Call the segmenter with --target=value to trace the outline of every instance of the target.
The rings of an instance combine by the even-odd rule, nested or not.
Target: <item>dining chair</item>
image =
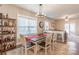
[[[45,56],[47,53],[48,47],[50,50],[50,54],[51,52],[51,44],[52,34],[48,33],[46,34],[48,34],[45,39],[45,40],[39,43],[38,42],[39,48],[41,48],[45,50]]]
[[[24,48],[24,54],[27,55],[28,53],[27,54],[28,50],[34,49],[33,50],[34,54],[35,52],[35,44],[29,41],[27,37],[23,35],[20,35],[20,39]]]
[[[54,52],[55,47],[56,49],[57,39],[57,33],[53,33],[52,36],[51,45]]]

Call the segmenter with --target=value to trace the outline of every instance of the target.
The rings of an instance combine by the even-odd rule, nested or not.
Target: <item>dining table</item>
[[[41,34],[31,35],[27,36],[28,41],[34,43],[36,45],[34,54],[37,54],[38,50],[38,43],[46,39],[46,36],[49,34],[46,33]]]

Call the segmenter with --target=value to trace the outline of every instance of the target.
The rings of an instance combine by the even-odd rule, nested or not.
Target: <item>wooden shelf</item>
[[[0,26],[1,27],[16,27],[14,26]]]
[[[1,34],[4,35],[13,35],[17,33],[11,33],[9,34]]]
[[[1,19],[6,20],[15,20],[17,19],[9,18],[0,18],[1,21]]]
[[[16,19],[10,18],[3,18],[3,14],[1,12],[0,15],[0,39],[1,43],[0,41],[1,48],[0,46],[0,53],[2,54],[3,52],[7,53],[5,52],[15,48],[16,46]],[[10,33],[9,33],[7,32],[12,32]],[[9,49],[4,49],[7,48]],[[15,33],[11,33],[13,32]],[[12,40],[13,38],[13,42]],[[12,28],[13,28],[13,29],[12,30]],[[6,42],[6,40],[7,40],[7,41]],[[13,47],[13,45],[14,45],[14,46]]]
[[[14,26],[1,26],[4,27],[16,27]]]

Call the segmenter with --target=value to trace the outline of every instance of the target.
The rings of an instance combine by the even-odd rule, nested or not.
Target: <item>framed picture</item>
[[[43,22],[39,22],[39,27],[42,28],[44,27],[44,23]]]

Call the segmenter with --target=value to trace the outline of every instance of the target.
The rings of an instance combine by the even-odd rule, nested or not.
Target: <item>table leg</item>
[[[50,49],[50,55],[51,53],[51,45],[49,49]]]
[[[45,55],[47,55],[47,49],[45,49]]]
[[[37,43],[34,44],[36,44],[34,52],[35,55],[37,55],[38,48],[36,47],[38,47]]]

